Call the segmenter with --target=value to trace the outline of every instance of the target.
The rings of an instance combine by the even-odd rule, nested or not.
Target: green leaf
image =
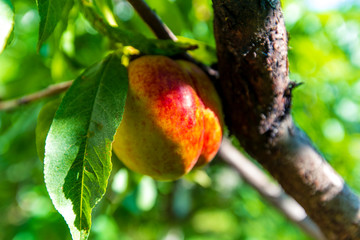
[[[118,42],[126,46],[132,46],[137,49],[143,54],[156,55],[161,55],[170,56],[183,53],[188,50],[192,50],[197,48],[197,46],[189,43],[175,42],[171,40],[148,39],[142,34],[135,32],[126,30],[116,27],[111,26],[105,22],[103,18],[97,14],[93,5],[85,1],[80,1],[83,13],[87,19],[97,31],[113,40],[113,41]]]
[[[64,217],[69,227],[74,240],[87,239],[91,225],[91,211],[105,193],[108,180],[111,170],[111,145],[117,128],[121,122],[127,91],[127,70],[116,55],[111,55],[103,61],[89,68],[79,77],[75,81],[64,97],[56,113],[46,140],[45,153],[45,166],[44,170],[46,186],[55,207]]]
[[[189,43],[175,42],[171,40],[167,40],[149,39],[144,36],[144,35],[137,33],[125,30],[115,27],[107,26],[107,35],[114,40],[123,44],[127,46],[132,46],[137,49],[143,54],[156,55],[161,55],[170,56],[183,53],[188,50],[192,50],[197,48],[197,46]]]
[[[52,123],[53,119],[62,99],[58,98],[56,99],[51,101],[45,104],[41,110],[38,116],[36,130],[36,140],[37,152],[40,159],[42,161],[44,160],[45,150],[45,144],[46,138]]]
[[[38,0],[37,2],[38,6],[38,10],[40,17],[39,35],[38,44],[38,50],[41,46],[48,38],[54,31],[55,27],[62,18],[66,22],[69,13],[73,5],[73,0]]]
[[[117,22],[115,18],[113,8],[113,4],[111,0],[94,0],[93,2],[96,7],[108,24],[112,26],[117,26]]]
[[[11,39],[12,34],[14,26],[14,9],[10,0],[0,0],[0,52],[1,54],[8,44],[8,43]]]

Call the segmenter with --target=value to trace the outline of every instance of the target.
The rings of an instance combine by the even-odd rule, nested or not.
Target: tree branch
[[[360,239],[360,203],[359,199],[349,188],[344,181],[331,167],[314,147],[308,137],[299,129],[295,125],[290,114],[292,84],[289,80],[288,74],[287,45],[287,34],[279,1],[259,0],[213,0],[214,14],[214,26],[219,64],[221,93],[228,127],[236,135],[245,151],[262,164],[279,182],[288,194],[301,204],[312,219],[316,222],[328,239]]]
[[[13,109],[18,107],[41,99],[59,94],[65,91],[70,87],[73,82],[72,79],[71,81],[63,82],[57,84],[51,85],[45,89],[23,97],[15,99],[4,101],[0,101],[0,111],[12,110]]]
[[[168,27],[162,22],[157,14],[147,5],[145,1],[141,0],[128,0],[128,1],[134,8],[139,14],[143,20],[147,23],[149,27],[159,39],[170,39],[176,41],[177,39],[176,37]]]
[[[302,207],[292,198],[285,194],[280,186],[271,182],[262,170],[261,170],[234,147],[228,139],[223,139],[223,141],[218,154],[223,161],[232,166],[238,172],[242,179],[255,189],[259,194],[279,211],[285,215],[288,219],[297,225],[310,236],[318,240],[325,240],[325,237],[317,226],[307,215]]]

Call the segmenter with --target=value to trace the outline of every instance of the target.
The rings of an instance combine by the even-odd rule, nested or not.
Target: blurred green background
[[[127,170],[118,160],[114,159],[114,167],[106,196],[94,210],[92,231],[89,239],[103,240],[128,239],[142,240],[153,239],[170,240],[269,239],[310,239],[270,206],[250,187],[244,183],[235,171],[216,158],[207,168],[194,172],[177,182],[158,182]],[[287,0],[282,2],[287,28],[290,35],[289,51],[291,80],[305,83],[294,91],[293,114],[297,124],[304,129],[334,168],[340,173],[356,193],[360,191],[360,106],[360,3],[356,1]],[[35,132],[37,116],[41,108],[49,98],[8,112],[0,112],[0,240],[57,240],[70,239],[70,233],[61,215],[56,212],[46,191],[43,179],[43,165],[36,155]],[[85,68],[105,56],[111,44],[96,32],[77,11],[76,6],[71,12],[68,25],[60,23],[54,34],[37,53],[36,49],[39,19],[35,1],[25,0],[12,0],[15,11],[15,27],[12,42],[0,56],[0,100],[18,97],[42,89],[50,84],[73,79]],[[202,42],[201,49],[194,52],[195,56],[208,64],[216,62],[212,24],[213,15],[210,0],[146,0],[177,35]],[[153,35],[126,1],[114,0],[114,12],[121,22],[120,27]]]

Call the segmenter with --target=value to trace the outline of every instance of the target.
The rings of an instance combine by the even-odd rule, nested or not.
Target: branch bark
[[[309,215],[319,226],[328,239],[360,239],[360,200],[349,188],[344,181],[331,167],[314,147],[309,139],[294,123],[290,114],[291,98],[291,92],[294,84],[289,81],[287,55],[287,34],[279,1],[273,0],[213,0],[214,14],[214,27],[219,65],[220,79],[220,91],[223,101],[227,125],[239,140],[241,144],[248,153],[262,164],[279,182],[288,194],[294,197],[304,208]]]

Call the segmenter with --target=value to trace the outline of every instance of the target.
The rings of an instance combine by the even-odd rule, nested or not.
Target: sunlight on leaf
[[[79,77],[75,81],[64,97],[57,111],[46,140],[45,153],[45,165],[44,169],[46,186],[55,207],[64,217],[69,227],[74,240],[87,239],[91,225],[91,211],[105,193],[111,169],[111,145],[117,128],[121,121],[127,92],[127,69],[121,65],[121,59],[114,55],[110,55],[104,61],[89,68]]]
[[[11,0],[0,0],[0,53],[4,50],[7,45],[12,33],[14,25],[14,12],[13,7],[10,1]]]

